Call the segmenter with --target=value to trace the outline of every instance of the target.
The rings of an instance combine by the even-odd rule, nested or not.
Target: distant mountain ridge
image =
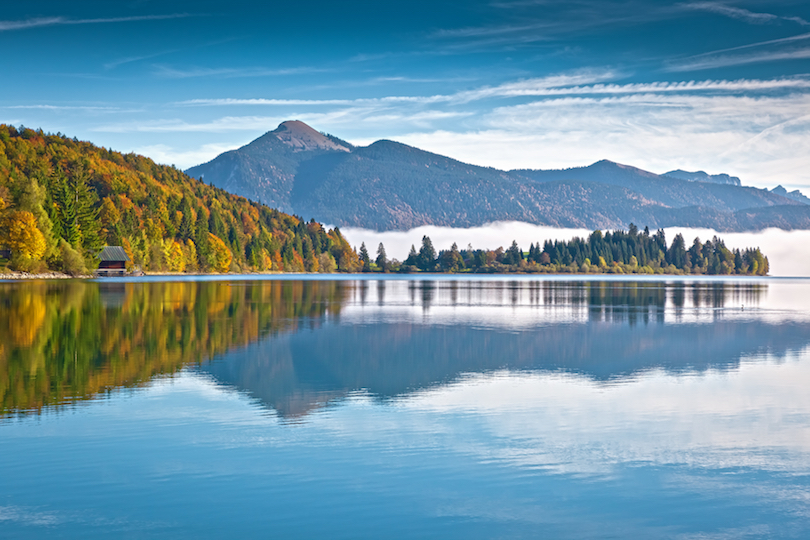
[[[779,185],[777,187],[770,189],[771,193],[775,193],[782,196],[801,202],[805,204],[810,204],[810,198],[805,196],[798,190],[788,192],[783,186]]]
[[[741,186],[737,177],[675,171],[661,175],[602,159],[590,166],[561,170],[517,170],[505,171],[472,165],[385,139],[360,148],[342,140],[319,132],[300,121],[288,121],[243,147],[223,154],[209,162],[188,169],[187,173],[221,188],[288,212],[341,226],[354,226],[380,230],[407,229],[427,224],[460,227],[474,226],[496,221],[513,220],[558,227],[595,228],[626,228],[631,222],[652,227],[685,226],[713,228],[723,231],[759,230],[766,227],[810,228],[810,201],[799,194]]]
[[[703,171],[692,172],[684,171],[679,169],[665,173],[663,176],[671,177],[694,182],[703,182],[719,184],[726,184],[730,185],[741,186],[741,181],[738,177],[734,177],[724,174],[711,175]]]

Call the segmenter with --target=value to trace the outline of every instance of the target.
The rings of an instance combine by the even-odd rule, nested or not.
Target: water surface
[[[665,279],[457,278],[277,279],[99,281],[0,283],[0,535],[4,538],[183,537],[380,538],[807,538],[810,531],[810,281],[778,279]]]

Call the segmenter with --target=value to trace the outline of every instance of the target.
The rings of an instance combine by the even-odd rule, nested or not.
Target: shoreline
[[[225,279],[238,276],[278,276],[282,277],[291,276],[363,276],[367,277],[380,276],[400,276],[404,279],[417,276],[476,276],[480,277],[493,276],[512,276],[516,277],[535,276],[570,276],[574,277],[589,276],[596,277],[600,276],[609,277],[678,277],[682,278],[695,277],[728,278],[769,278],[773,275],[735,274],[650,273],[641,272],[635,273],[589,272],[445,272],[418,272],[408,273],[358,272],[354,273],[334,272],[330,273],[310,272],[260,272],[216,273],[154,272],[140,272],[142,273],[111,277],[111,279],[121,278],[166,277],[206,277],[219,276]],[[8,271],[0,274],[0,281],[7,280],[21,281],[26,280],[62,280],[75,279],[80,280],[99,279],[103,281],[105,278],[93,275],[82,275],[74,276],[59,272],[29,273]]]
[[[23,272],[7,271],[0,274],[0,280],[40,280],[57,279],[61,280],[68,279],[88,279],[94,277],[91,275],[71,276],[71,275],[59,272],[29,273]]]

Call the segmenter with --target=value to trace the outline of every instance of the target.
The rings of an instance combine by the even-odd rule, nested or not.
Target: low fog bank
[[[430,237],[436,250],[449,249],[455,241],[461,250],[470,245],[476,249],[495,249],[502,245],[506,249],[514,239],[523,250],[527,251],[531,243],[542,243],[546,240],[569,240],[575,236],[586,237],[593,231],[585,229],[563,229],[518,222],[498,222],[478,227],[460,228],[424,226],[405,231],[395,231],[381,232],[357,228],[340,228],[343,234],[353,246],[359,247],[361,243],[365,243],[373,260],[380,242],[384,244],[388,257],[404,260],[413,244],[418,251],[424,234]],[[722,233],[709,229],[665,228],[668,244],[679,232],[685,236],[687,247],[691,245],[696,236],[703,242],[715,236],[721,237],[729,248],[760,247],[770,261],[770,276],[810,276],[810,230],[791,231],[768,229],[760,232]]]

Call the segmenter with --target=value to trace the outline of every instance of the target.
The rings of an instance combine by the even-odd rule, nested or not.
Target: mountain
[[[737,186],[741,186],[741,182],[739,178],[730,176],[727,174],[723,174],[711,175],[703,171],[692,172],[684,171],[679,169],[665,173],[663,176],[671,177],[694,182],[703,182],[719,184],[724,184]]]
[[[191,176],[213,184],[229,192],[238,194],[253,200],[264,202],[284,212],[293,212],[290,198],[300,163],[322,156],[340,156],[351,152],[353,147],[350,143],[322,134],[300,121],[286,121],[274,130],[255,140],[242,148],[224,153],[211,162],[194,167],[185,172]]]
[[[743,187],[685,180],[659,175],[626,165],[622,165],[606,160],[602,160],[587,167],[558,170],[526,170],[517,172],[538,182],[565,181],[586,181],[623,187],[632,190],[649,200],[654,201],[669,208],[679,208],[699,205],[723,212],[731,212],[747,208],[791,204],[785,197],[751,187]]]
[[[770,189],[771,192],[794,200],[806,204],[810,204],[810,198],[805,196],[798,190],[788,192],[783,186],[779,185],[777,187]]]
[[[756,229],[773,224],[787,228],[804,228],[810,220],[810,204],[784,194],[739,185],[718,183],[722,175],[706,176],[707,182],[657,174],[605,160],[583,167],[561,170],[501,170],[476,166],[385,139],[364,147],[356,147],[330,135],[321,134],[300,121],[288,121],[242,148],[221,155],[209,162],[189,169],[187,173],[219,187],[299,215],[334,224],[384,230],[406,229],[427,224],[459,227],[480,225],[495,221],[513,220],[559,227],[604,228],[627,227],[631,222],[652,227],[689,224],[727,231]],[[747,215],[758,216],[748,223]],[[768,212],[752,210],[770,208]]]

